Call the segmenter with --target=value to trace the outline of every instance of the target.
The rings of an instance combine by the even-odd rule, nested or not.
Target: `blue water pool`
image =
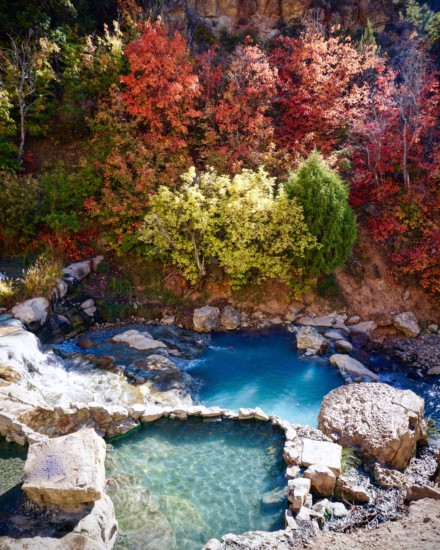
[[[295,423],[315,426],[322,398],[333,389],[343,384],[343,379],[337,369],[329,365],[328,359],[300,356],[296,350],[294,335],[285,330],[245,331],[214,334],[209,345],[199,358],[189,363],[187,370],[201,382],[197,398],[205,404],[235,409],[242,407],[259,407],[269,414],[276,414]]]
[[[109,492],[115,504],[116,514],[122,534],[117,548],[131,550],[199,550],[212,536],[217,538],[227,533],[242,533],[249,530],[275,530],[282,528],[284,509],[286,505],[285,486],[285,464],[282,457],[283,435],[269,424],[256,421],[238,422],[229,421],[209,422],[198,419],[183,421],[163,419],[151,424],[144,424],[140,430],[110,444],[107,456],[107,475],[110,479]]]

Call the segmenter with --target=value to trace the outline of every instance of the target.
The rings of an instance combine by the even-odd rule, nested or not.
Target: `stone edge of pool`
[[[94,423],[88,422],[76,431],[50,439],[47,433],[42,433],[41,424],[38,432],[4,413],[0,413],[0,432],[10,441],[30,444],[25,467],[23,489],[30,500],[56,517],[75,519],[77,523],[72,532],[61,539],[43,538],[10,539],[0,536],[1,548],[6,550],[21,547],[16,545],[26,543],[28,549],[76,549],[81,539],[91,548],[112,549],[116,541],[117,529],[112,500],[105,492],[105,447],[103,437],[107,435],[123,435],[142,423],[149,423],[165,417],[175,421],[183,421],[191,417],[198,417],[208,421],[234,420],[267,422],[281,430],[285,438],[283,456],[287,466],[286,473],[287,496],[290,506],[285,512],[285,531],[298,528],[293,514],[299,512],[309,495],[312,483],[320,483],[315,475],[315,481],[300,476],[300,468],[320,464],[325,471],[317,476],[330,478],[331,494],[341,470],[342,447],[334,443],[317,429],[293,424],[274,415],[267,415],[259,408],[241,408],[236,412],[218,407],[195,406],[174,408],[151,405],[135,405],[127,409],[120,407],[99,407],[99,414]],[[60,407],[55,407],[51,426],[47,426],[45,431],[55,435],[69,428],[69,413],[76,416],[88,408],[83,406],[72,406],[67,410]],[[313,517],[297,519],[315,519],[320,523],[324,521],[323,513],[313,511]]]

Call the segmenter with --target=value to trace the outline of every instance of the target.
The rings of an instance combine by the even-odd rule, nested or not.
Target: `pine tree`
[[[341,179],[338,174],[327,165],[320,154],[314,151],[297,171],[291,174],[286,186],[287,193],[290,199],[296,198],[303,208],[305,222],[310,232],[317,240],[319,247],[307,250],[302,265],[306,276],[318,276],[324,274],[330,274],[334,269],[343,265],[349,255],[356,236],[356,221],[355,216],[348,203],[348,187]]]

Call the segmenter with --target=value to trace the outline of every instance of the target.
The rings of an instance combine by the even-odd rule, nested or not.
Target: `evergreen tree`
[[[291,174],[286,185],[287,193],[290,199],[296,199],[303,208],[305,222],[311,234],[317,239],[318,247],[307,250],[302,265],[306,276],[317,276],[330,273],[336,268],[343,265],[349,255],[356,236],[356,221],[355,216],[348,202],[348,187],[341,179],[338,174],[327,165],[320,154],[314,151],[297,171]]]

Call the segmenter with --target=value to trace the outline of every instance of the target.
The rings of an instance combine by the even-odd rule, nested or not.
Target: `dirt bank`
[[[438,550],[440,546],[440,501],[429,499],[424,499],[410,505],[408,516],[394,522],[387,522],[373,529],[360,529],[347,534],[332,532],[323,533],[311,542],[303,546],[304,549],[315,550],[354,550],[358,549],[367,550]]]

